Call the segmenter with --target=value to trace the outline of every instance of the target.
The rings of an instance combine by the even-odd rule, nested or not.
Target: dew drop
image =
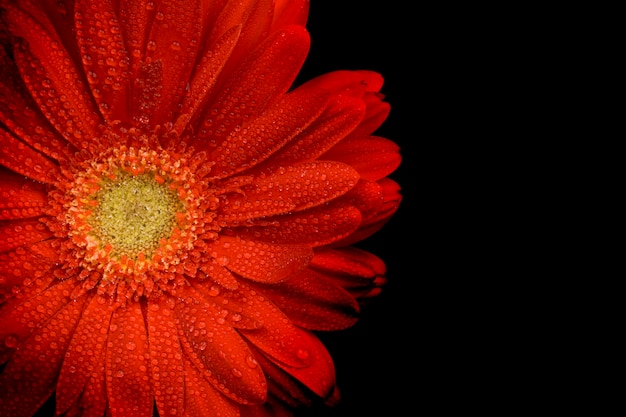
[[[209,291],[209,295],[214,296],[216,296],[220,294],[220,289],[217,287],[216,286],[212,286]]]
[[[296,354],[298,358],[304,360],[308,358],[309,357],[309,353],[307,350],[303,349],[298,349],[297,353]]]
[[[131,351],[136,349],[136,344],[134,342],[130,341],[128,343],[127,341],[126,348]]]
[[[240,378],[243,376],[243,373],[239,370],[235,368],[233,368],[232,371],[232,373],[235,377]]]
[[[121,378],[124,377],[124,372],[122,370],[118,370],[115,374],[115,377]]]
[[[252,355],[248,355],[246,358],[246,363],[249,367],[253,369],[257,367],[258,366],[258,362],[256,360]]]
[[[203,351],[206,349],[207,345],[207,343],[205,342],[201,342],[198,346],[199,351],[200,350]]]
[[[181,46],[179,42],[175,41],[173,41],[170,46],[171,49],[175,51],[179,51],[181,50]]]
[[[19,341],[18,337],[14,334],[10,334],[5,338],[4,343],[7,348],[14,348],[18,345]]]

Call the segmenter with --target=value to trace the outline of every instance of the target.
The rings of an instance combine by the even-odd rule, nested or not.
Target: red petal
[[[92,141],[100,135],[96,128],[102,122],[88,92],[70,56],[58,40],[28,14],[10,5],[6,5],[8,19],[12,33],[23,38],[27,41],[17,41],[14,50],[15,59],[22,72],[25,83],[33,97],[49,120],[66,139],[76,145],[83,141]]]
[[[262,323],[262,327],[253,329],[239,329],[239,333],[242,335],[256,347],[277,362],[295,368],[304,368],[314,366],[314,359],[311,355],[310,349],[312,344],[311,335],[294,325],[285,314],[263,296],[247,287],[242,287],[238,296],[245,298],[246,303],[242,304],[244,308],[243,315],[255,317]]]
[[[185,387],[186,391],[185,400],[185,417],[206,417],[210,416],[231,417],[240,417],[238,410],[238,406],[221,393],[212,385],[208,382],[204,376],[192,362],[185,356],[184,361]]]
[[[354,248],[349,247],[345,248],[326,250],[317,252],[310,264],[310,268],[325,273],[339,274],[353,277],[370,278],[374,276],[384,274],[386,270],[384,262],[374,255],[368,252]]]
[[[14,349],[24,347],[23,345],[33,332],[46,324],[50,318],[69,303],[71,291],[77,285],[71,280],[65,280],[41,292],[25,299],[14,299],[0,307],[0,320],[4,324],[0,330],[0,350],[0,363],[5,362],[8,357],[14,353]],[[5,263],[3,258],[2,267]]]
[[[123,40],[120,26],[111,0],[100,0],[96,2],[89,0],[75,0],[75,21],[78,45],[82,53],[81,58],[93,94],[105,119],[109,123],[118,120],[128,122],[127,93],[130,89],[130,61]]]
[[[1,305],[4,302],[14,305],[43,290],[53,281],[54,277],[49,271],[58,260],[58,255],[50,246],[50,240],[23,247],[20,247],[13,251],[0,254],[0,309],[11,309],[6,305]],[[2,351],[2,345],[0,345],[0,351]]]
[[[348,164],[357,170],[363,179],[375,181],[385,177],[390,174],[399,166],[401,159],[399,152],[399,147],[393,142],[381,137],[360,137],[343,140],[319,158],[323,159],[334,160]]]
[[[236,27],[225,33],[223,37],[216,42],[216,45],[205,54],[197,66],[189,85],[189,90],[183,98],[181,106],[180,114],[174,125],[174,129],[180,136],[192,119],[197,119],[197,114],[208,99],[211,93],[216,81],[232,52],[241,32],[241,27]]]
[[[109,330],[106,353],[106,377],[107,395],[109,403],[108,407],[112,417],[142,417],[152,415],[154,396],[149,381],[149,349],[144,319],[139,302],[129,302],[126,306],[118,308],[113,314]]]
[[[313,333],[294,327],[293,328],[297,335],[283,334],[286,326],[283,319],[282,322],[271,321],[265,329],[272,328],[270,332],[280,336],[270,339],[267,334],[260,334],[259,330],[251,331],[239,331],[267,356],[273,363],[299,381],[320,397],[324,398],[331,394],[335,385],[335,371],[332,359],[326,349]],[[299,364],[295,366],[285,363],[285,359],[292,360],[297,357],[300,363],[306,362],[305,367]],[[296,357],[292,357],[294,348],[297,349]],[[290,351],[288,357],[283,354],[287,352],[285,346]]]
[[[313,254],[310,246],[298,245],[277,245],[261,242],[243,240],[237,237],[221,236],[218,240],[209,245],[209,254],[221,264],[236,273],[251,280],[267,283],[272,283],[281,281],[305,267]]]
[[[218,221],[225,223],[236,222],[294,211],[302,210],[323,204],[344,194],[356,185],[359,177],[357,172],[347,165],[341,163],[326,161],[322,161],[277,168],[274,172],[259,175],[250,186],[244,187],[245,196],[233,194],[228,196],[221,204]]]
[[[264,109],[268,102],[283,94],[288,90],[300,69],[308,51],[310,43],[308,34],[304,28],[299,26],[291,26],[274,34],[258,47],[246,63],[237,70],[230,73],[228,79],[223,79],[220,90],[222,94],[211,103],[207,105],[207,111],[202,119],[203,124],[196,129],[199,141],[194,145],[198,148],[216,146],[235,129],[258,114]]]
[[[384,178],[376,183],[370,183],[377,185],[382,192],[382,205],[376,205],[376,210],[365,216],[361,225],[357,231],[345,239],[333,244],[340,246],[353,244],[370,236],[381,228],[395,213],[398,209],[402,198],[399,185],[389,178]]]
[[[151,373],[155,394],[157,409],[160,416],[182,416],[185,394],[185,376],[183,366],[183,353],[178,336],[178,331],[173,312],[167,305],[165,296],[149,300],[147,319],[150,351]]]
[[[114,309],[103,297],[97,295],[91,299],[83,313],[64,358],[56,389],[56,406],[58,415],[62,414],[78,401],[77,406],[82,409],[100,408],[97,403],[92,403],[93,398],[85,395],[79,399],[90,379],[100,370],[104,376],[105,347],[112,314]]]
[[[24,245],[36,243],[48,238],[52,236],[52,233],[46,228],[44,224],[34,219],[26,219],[0,223],[0,252],[5,252]]]
[[[29,178],[46,183],[53,184],[60,175],[58,166],[41,154],[0,128],[0,164],[12,170]]]
[[[72,333],[80,317],[84,303],[84,299],[66,302],[60,310],[22,344],[0,375],[0,384],[3,388],[0,392],[0,408],[5,416],[30,416],[40,407],[53,392],[64,355],[70,341],[68,335]],[[52,297],[45,301],[55,301]]]
[[[147,3],[130,0],[118,0],[118,4],[116,8],[125,46],[130,62],[131,80],[135,80],[139,73],[141,63],[144,57],[148,33],[148,23],[154,16],[154,2],[150,8]]]
[[[12,134],[38,151],[57,160],[65,159],[68,153],[74,151],[73,147],[60,137],[53,133],[53,129],[39,111],[37,105],[26,90],[14,62],[8,58],[4,49],[0,47],[0,66],[5,72],[0,80],[0,120]]]
[[[163,0],[158,3],[157,11],[152,25],[147,45],[146,62],[162,62],[162,76],[159,97],[153,97],[158,103],[154,108],[155,112],[151,118],[151,126],[160,125],[174,120],[173,116],[188,84],[192,69],[199,51],[202,25],[202,17],[200,6],[200,0]]]
[[[356,230],[361,223],[361,213],[355,207],[345,206],[329,203],[329,205],[323,205],[299,212],[258,220],[263,225],[246,227],[240,227],[230,230],[225,229],[222,233],[235,235],[248,240],[260,240],[275,244],[301,244],[313,246],[319,246],[331,243],[347,236]]]
[[[323,114],[301,133],[288,143],[267,161],[265,165],[289,165],[300,162],[313,161],[351,132],[358,124],[365,112],[365,107],[361,100],[346,96],[332,96]]]
[[[207,275],[214,282],[225,288],[230,289],[236,289],[238,286],[238,281],[236,277],[226,268],[224,266],[220,265],[218,261],[213,258],[209,258],[200,265],[199,269]]]
[[[211,153],[211,159],[216,162],[211,174],[220,178],[224,178],[247,169],[261,162],[285,144],[320,115],[325,108],[328,97],[326,93],[319,94],[302,89],[298,89],[282,98],[257,118],[243,125],[240,129],[234,130],[224,142]]]
[[[42,215],[48,203],[46,194],[42,185],[33,181],[27,179],[1,167],[0,168],[0,220],[27,218]]]
[[[381,75],[375,72],[369,71],[353,71],[341,70],[324,74],[313,79],[303,85],[315,88],[321,88],[327,91],[339,94],[346,94],[353,97],[361,98],[367,92],[378,92],[383,84],[383,79]]]
[[[287,281],[274,285],[262,287],[262,292],[270,298],[296,325],[312,330],[340,330],[351,326],[356,322],[359,311],[359,306],[354,297],[342,288],[326,279],[320,274],[307,268]]]
[[[358,127],[351,133],[351,136],[367,136],[374,132],[387,118],[390,112],[390,106],[388,102],[383,102],[380,94],[376,93],[366,93],[363,98],[363,100],[366,105],[366,113]]]
[[[273,28],[277,28],[291,24],[305,26],[309,11],[309,0],[275,0],[275,6]]]
[[[242,403],[259,403],[265,401],[266,391],[266,385],[265,378],[260,368],[255,363],[251,365],[249,359],[251,353],[247,345],[224,318],[228,314],[228,310],[223,310],[218,306],[213,304],[189,287],[186,299],[182,299],[174,309],[181,343],[186,354],[206,379],[217,389],[228,397]]]
[[[268,399],[275,397],[292,408],[296,408],[303,405],[308,406],[312,404],[311,394],[307,388],[265,356],[261,351],[255,350],[255,356],[267,377],[268,381],[268,390],[271,395]],[[266,416],[266,406],[269,401],[262,405],[256,406],[242,407],[242,415],[245,415],[244,410],[248,408],[250,415],[257,415]],[[256,412],[252,413],[253,408]]]
[[[211,44],[217,39],[221,38],[227,31],[237,26],[241,25],[241,36],[233,53],[233,57],[232,61],[228,63],[226,71],[231,71],[239,65],[243,59],[250,55],[251,50],[262,41],[267,34],[273,17],[273,9],[272,0],[241,0],[237,1],[229,1],[220,12],[219,16],[214,25],[208,42]]]

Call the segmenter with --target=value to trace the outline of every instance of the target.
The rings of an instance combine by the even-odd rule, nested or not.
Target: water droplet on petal
[[[18,345],[19,341],[18,337],[17,336],[13,334],[9,334],[5,339],[4,343],[6,347],[10,348],[14,348]]]
[[[232,373],[235,377],[240,378],[242,377],[243,373],[239,370],[235,368],[233,368],[232,371]]]
[[[118,370],[115,374],[115,377],[121,378],[124,377],[124,372],[122,370]]]
[[[132,351],[133,350],[136,348],[136,344],[134,342],[130,341],[126,344],[126,347],[127,349]]]
[[[298,349],[297,353],[296,354],[298,358],[304,360],[308,358],[309,357],[309,353],[307,350],[303,349]]]
[[[246,363],[249,367],[254,369],[255,368],[258,366],[258,362],[256,360],[252,355],[248,355],[246,358]]]

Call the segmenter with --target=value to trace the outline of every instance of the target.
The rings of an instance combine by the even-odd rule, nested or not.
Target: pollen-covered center
[[[137,259],[141,252],[146,257],[151,257],[163,239],[169,239],[176,224],[176,214],[183,210],[183,206],[176,192],[164,185],[157,182],[152,174],[145,174],[137,176],[124,175],[106,184],[98,193],[96,197],[97,204],[92,215],[88,220],[94,234],[103,246],[110,245],[111,250],[110,256],[117,258],[126,256],[130,259]]]
[[[67,250],[64,259],[69,268],[82,268],[80,279],[98,283],[102,287],[123,283],[134,291],[151,291],[157,284],[161,289],[188,273],[193,277],[198,267],[197,260],[207,241],[216,238],[220,228],[215,219],[219,201],[205,176],[210,172],[210,167],[203,167],[203,154],[195,155],[164,150],[147,137],[145,147],[122,146],[103,150],[89,159],[77,162],[66,192],[55,194],[53,201],[60,203],[57,209],[59,225],[67,228],[64,234],[70,238],[62,246]]]

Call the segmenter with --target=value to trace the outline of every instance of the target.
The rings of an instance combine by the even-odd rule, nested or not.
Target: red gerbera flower
[[[390,107],[383,100],[381,75],[364,71],[337,71],[292,88],[308,50],[308,0],[64,0],[0,0],[0,323],[0,408],[3,416],[30,416],[54,394],[57,416],[151,416],[155,406],[161,416],[288,416],[291,408],[320,399],[333,404],[338,398],[332,359],[312,331],[344,329],[356,322],[360,300],[378,294],[386,266],[376,256],[350,246],[377,231],[399,206],[399,186],[387,177],[401,162],[396,144],[372,134],[386,118]]]

